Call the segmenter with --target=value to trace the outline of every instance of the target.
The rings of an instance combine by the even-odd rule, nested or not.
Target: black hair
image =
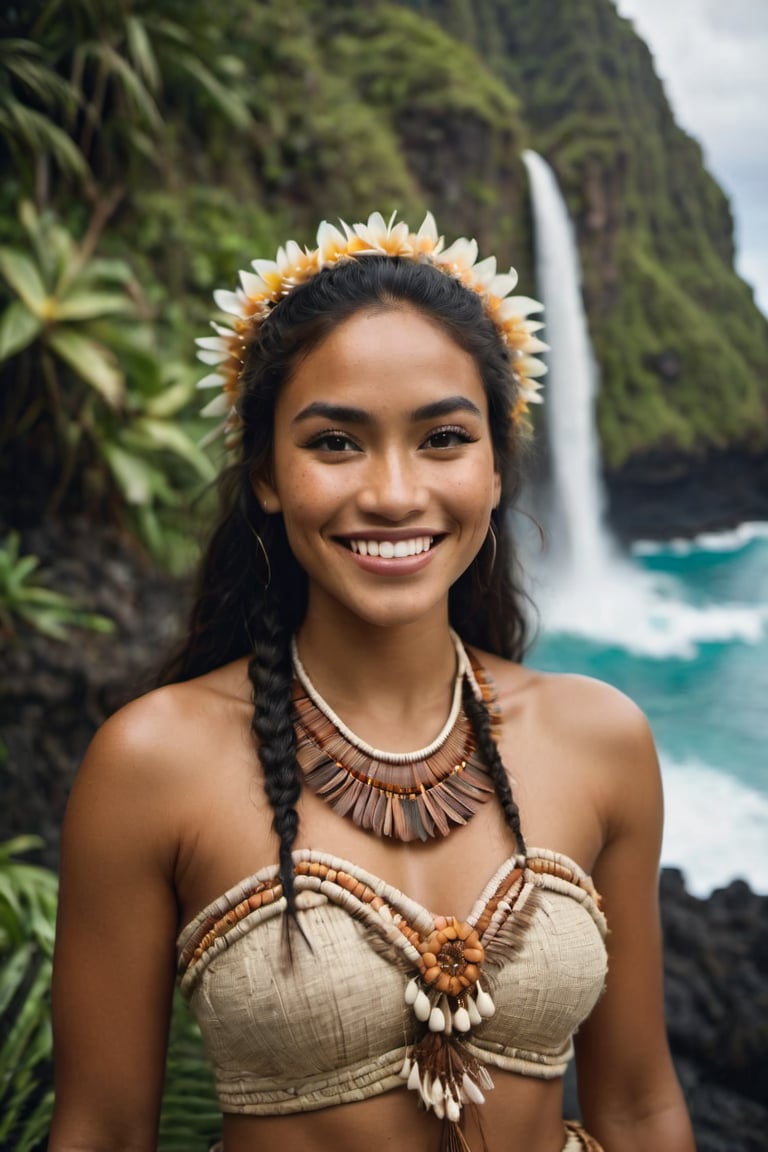
[[[526,644],[526,625],[508,514],[520,486],[524,444],[511,418],[518,387],[508,349],[477,294],[426,262],[367,254],[323,270],[278,302],[255,333],[245,352],[239,410],[243,428],[239,459],[223,473],[220,483],[222,513],[201,566],[188,636],[163,676],[163,682],[190,679],[247,654],[254,699],[253,728],[280,847],[280,874],[291,918],[295,920],[292,851],[298,824],[296,808],[303,780],[297,762],[291,698],[290,638],[302,621],[307,605],[307,578],[290,549],[281,516],[265,514],[253,490],[253,477],[270,475],[276,398],[300,360],[348,318],[362,311],[410,307],[440,326],[474,360],[486,392],[495,465],[501,479],[501,500],[491,519],[497,545],[483,547],[470,568],[456,581],[449,594],[449,621],[466,643],[513,660],[522,660]],[[518,810],[493,737],[487,709],[467,690],[464,707],[476,731],[480,751],[491,774],[507,822],[516,837],[520,851],[525,851]]]

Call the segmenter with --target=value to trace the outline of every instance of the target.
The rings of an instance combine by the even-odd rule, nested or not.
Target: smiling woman
[[[203,563],[189,633],[162,686],[115,715],[96,737],[77,780],[65,824],[55,983],[57,1101],[50,1151],[154,1148],[174,962],[181,989],[198,1018],[217,1081],[225,1152],[286,1146],[316,1152],[351,1152],[368,1143],[416,1152],[486,1147],[490,1151],[692,1152],[689,1126],[667,1051],[662,1018],[656,888],[661,806],[655,753],[644,720],[626,699],[594,681],[539,674],[522,666],[526,634],[507,514],[520,481],[526,405],[535,398],[536,302],[509,295],[515,284],[464,239],[445,249],[429,216],[418,233],[376,216],[343,232],[322,225],[315,251],[288,244],[274,264],[257,260],[238,292],[216,295],[235,320],[202,342],[226,436],[236,458],[222,477],[223,512]],[[562,1119],[562,1081],[576,1030],[580,1091],[586,1129]]]

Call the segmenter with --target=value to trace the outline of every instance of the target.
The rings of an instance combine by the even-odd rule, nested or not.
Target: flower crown
[[[237,408],[242,368],[248,343],[276,303],[325,267],[370,254],[402,257],[432,265],[480,295],[486,312],[511,351],[513,372],[520,389],[511,415],[514,423],[521,422],[531,403],[540,402],[538,378],[546,372],[546,366],[532,354],[548,350],[546,344],[534,335],[544,324],[527,318],[544,307],[538,302],[525,296],[510,296],[518,280],[514,269],[498,275],[494,255],[477,263],[478,247],[475,239],[460,238],[446,248],[430,212],[415,234],[403,220],[396,223],[394,213],[387,224],[379,212],[370,215],[368,222],[350,226],[340,220],[343,231],[324,221],[319,225],[316,249],[302,248],[293,240],[278,250],[275,262],[258,258],[252,262],[253,271],[240,271],[240,286],[236,291],[218,290],[213,294],[218,309],[230,316],[229,327],[211,322],[216,335],[197,339],[199,360],[216,368],[199,382],[198,388],[220,388],[219,394],[202,409],[202,416],[225,418],[205,439],[210,440],[223,431],[228,447],[238,443],[241,423]]]

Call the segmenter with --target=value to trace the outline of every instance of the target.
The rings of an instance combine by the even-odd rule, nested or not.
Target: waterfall
[[[540,156],[528,150],[522,155],[528,171],[533,212],[537,286],[545,308],[545,336],[551,349],[547,356],[549,371],[545,383],[545,425],[550,474],[541,494],[532,494],[538,520],[543,524],[546,542],[543,554],[528,561],[535,571],[534,595],[545,631],[578,634],[648,651],[664,650],[676,631],[668,609],[675,592],[670,584],[641,570],[613,541],[604,520],[605,497],[600,475],[600,453],[595,414],[598,374],[582,300],[580,262],[574,229],[552,170]]]
[[[534,223],[537,287],[545,306],[546,339],[550,345],[545,394],[545,420],[551,472],[547,505],[542,511],[549,542],[548,564],[556,575],[556,584],[593,583],[617,557],[602,519],[605,501],[599,474],[599,447],[595,419],[597,372],[582,301],[580,263],[574,230],[555,177],[545,159],[528,150],[522,154],[529,174]]]
[[[698,644],[729,642],[757,643],[768,623],[768,608],[756,612],[752,604],[689,601],[684,587],[674,576],[645,569],[638,560],[622,554],[612,540],[603,519],[604,498],[600,479],[599,450],[594,411],[597,376],[581,295],[579,257],[573,228],[552,170],[541,157],[530,151],[523,153],[531,188],[538,292],[544,302],[549,373],[545,380],[544,407],[550,474],[548,485],[527,495],[545,529],[547,546],[542,556],[528,556],[525,564],[535,572],[534,599],[539,606],[544,633],[579,635],[590,643],[628,649],[650,657],[694,657]],[[517,535],[525,554],[526,540]]]

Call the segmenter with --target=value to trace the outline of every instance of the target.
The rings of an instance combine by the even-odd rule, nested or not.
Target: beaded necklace
[[[292,697],[297,738],[297,758],[309,787],[335,811],[376,835],[406,841],[449,835],[452,826],[465,824],[496,791],[487,768],[478,753],[475,732],[462,704],[465,678],[475,696],[489,708],[494,729],[498,724],[495,686],[478,661],[468,654],[456,633],[451,633],[458,661],[450,712],[442,731],[428,746],[406,753],[389,752],[370,746],[347,726],[315,688],[299,656],[295,637],[290,644],[295,678]]]

